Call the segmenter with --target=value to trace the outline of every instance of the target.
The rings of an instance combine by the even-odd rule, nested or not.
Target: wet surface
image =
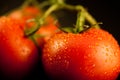
[[[96,18],[98,22],[103,22],[103,24],[101,26],[102,28],[107,30],[111,33],[112,33],[115,38],[117,39],[119,44],[120,44],[120,31],[119,26],[120,26],[119,22],[120,16],[120,8],[116,1],[112,1],[114,2],[107,0],[105,3],[105,0],[65,0],[69,3],[72,4],[76,5],[74,4],[79,4],[79,3],[86,7],[91,14]],[[48,78],[44,72],[41,62],[38,63],[38,64],[32,72],[21,80],[29,80],[27,79],[34,80],[51,80],[49,79]],[[21,5],[21,3],[25,0],[11,0],[5,1],[7,0],[4,0],[0,1],[0,15],[2,15],[12,9],[20,5]],[[57,17],[59,18],[61,25],[62,25],[66,26],[75,24],[76,17],[73,16],[76,16],[76,13],[72,12],[66,11],[67,14],[64,14],[63,13],[64,12],[60,12],[60,13],[56,15],[60,16],[58,15],[63,14],[61,17]],[[2,74],[0,77],[0,80],[8,80],[9,79],[5,79],[8,77],[3,78]],[[117,79],[118,80],[120,80],[120,74]],[[41,1],[43,0],[39,0]],[[13,4],[14,3],[16,4]],[[69,14],[70,13],[72,14]]]

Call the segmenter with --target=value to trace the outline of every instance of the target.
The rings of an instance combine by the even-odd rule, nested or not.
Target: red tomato
[[[22,9],[13,11],[13,13],[12,11],[10,15],[9,13],[9,17],[18,21],[18,23],[20,23],[22,27],[23,31],[24,30],[27,28],[34,27],[35,23],[33,22],[29,22],[28,24],[27,20],[34,18],[38,16],[41,16],[43,14],[42,11],[40,11],[37,7],[31,6],[27,6],[29,7],[26,7]],[[56,33],[56,32],[58,29],[55,23],[55,18],[52,16],[48,16],[45,20],[45,24],[42,26],[40,28],[36,33],[39,37],[37,37],[35,38],[37,43],[40,48],[42,48],[45,42],[55,33]]]
[[[53,17],[49,16],[48,18],[47,16],[46,22],[47,23],[40,27],[40,28],[36,33],[36,34],[41,36],[42,37],[37,37],[36,40],[38,44],[42,49],[43,47],[43,45],[48,41],[50,37],[54,35],[54,34],[58,32],[58,28],[55,23],[55,19]],[[42,40],[42,44],[41,42]],[[58,23],[57,22],[57,24],[58,24]]]
[[[115,80],[117,77],[120,71],[120,53],[119,46],[117,42],[111,34],[104,30],[100,29],[96,29],[92,28],[94,29],[90,29],[82,33],[77,34],[71,33],[64,33],[56,34],[52,37],[49,40],[45,45],[43,49],[42,61],[46,74],[53,79],[58,80]]]
[[[41,13],[39,9],[37,7],[33,6],[26,6],[28,7],[18,9],[10,13],[8,16],[14,19],[19,20],[25,18],[23,19],[28,19],[33,18],[40,14]]]
[[[26,6],[28,7],[18,9],[14,11],[13,11],[7,16],[17,21],[19,22],[17,23],[21,23],[21,28],[22,26],[23,30],[27,29],[25,28],[26,26],[25,25],[29,26],[27,25],[31,25],[32,22],[27,23],[27,20],[37,17],[41,12],[37,7],[33,6]]]
[[[13,20],[13,19],[5,17],[1,17],[0,20],[0,73],[1,71],[4,76],[5,74],[5,77],[16,78],[18,79],[28,74],[34,67],[38,60],[38,51],[36,47],[32,41],[26,37],[25,38],[23,30],[19,27],[21,26]]]

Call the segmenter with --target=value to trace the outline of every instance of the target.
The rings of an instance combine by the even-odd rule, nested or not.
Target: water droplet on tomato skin
[[[95,64],[95,67],[94,64],[91,64],[91,69],[86,68],[87,71],[86,72],[88,71],[88,72],[91,72],[92,76],[94,76],[94,74],[92,74],[92,72],[93,71],[92,68],[96,67],[96,64]],[[89,54],[89,55],[86,55],[84,56],[84,59],[86,59],[88,58],[92,55]],[[108,55],[108,52],[105,52],[103,56],[110,56]],[[104,62],[106,60],[106,62],[109,61],[109,59],[104,59]],[[89,46],[89,48],[93,48],[94,46]],[[108,73],[106,73],[106,71],[105,72],[103,72],[103,74],[108,74]],[[95,44],[99,46],[99,43]],[[96,51],[96,53],[98,53],[98,51]],[[109,78],[107,79],[107,77],[106,77],[107,80],[108,80]],[[109,51],[106,49],[106,51]],[[80,68],[80,69],[83,69],[83,68]],[[100,41],[101,39],[99,39]],[[105,47],[103,47],[105,49]],[[77,50],[76,50],[77,51]],[[66,51],[67,52],[67,51]],[[69,51],[70,52],[70,51]],[[95,52],[95,51],[94,51]],[[78,55],[79,55],[79,54]],[[111,56],[112,56],[112,55]],[[98,56],[97,56],[98,57]],[[94,73],[94,72],[93,72]]]
[[[109,62],[108,61],[108,59],[105,59],[105,63]]]
[[[103,40],[102,37],[98,37],[97,39],[101,41]]]
[[[92,65],[93,69],[96,65],[94,64]]]
[[[61,56],[58,56],[59,61],[61,58]]]
[[[64,62],[65,66],[65,68],[68,69],[69,65],[69,61],[65,60],[65,64]]]
[[[49,60],[52,61],[52,59],[53,58],[49,57]]]
[[[5,41],[8,40],[4,37],[3,36],[1,40],[3,41]]]
[[[106,56],[109,56],[109,53],[105,53]]]

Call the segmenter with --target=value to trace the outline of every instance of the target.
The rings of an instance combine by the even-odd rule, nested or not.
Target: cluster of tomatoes
[[[34,40],[35,38],[35,42],[30,39],[28,35],[27,37],[25,34],[25,30],[31,28],[29,27],[33,27],[35,23],[33,22],[27,22],[27,20],[37,17],[38,15],[42,15],[42,13],[37,7],[33,6],[27,6],[22,9],[18,9],[8,14],[10,15],[4,16],[4,15],[0,17],[0,65],[0,71],[2,75],[3,76],[11,78],[19,79],[19,78],[28,74],[34,67],[35,69],[35,65],[37,65],[38,61],[40,58],[41,53],[41,49],[42,49],[44,44],[55,32],[58,29],[54,23],[55,19],[54,18],[50,16],[46,19],[46,23],[42,26],[41,27],[35,34],[36,38],[35,36]],[[36,41],[36,45],[35,43]]]
[[[33,34],[28,36],[24,32],[29,29],[34,29],[35,22],[31,20],[39,16],[40,17],[44,14],[38,7],[32,6],[26,6],[26,7],[18,9],[14,11],[13,11],[7,15],[4,15],[0,17],[0,74],[2,79],[22,80],[31,73],[33,74],[31,75],[37,75],[37,77],[39,77],[44,80],[43,78],[53,80],[116,80],[119,74],[120,70],[120,50],[118,42],[115,39],[110,33],[102,29],[91,27],[79,33],[66,32],[61,30],[55,22],[56,21],[54,17],[50,16],[49,16],[44,20],[44,24]],[[40,74],[35,74],[36,72]],[[40,71],[42,72],[37,72]]]

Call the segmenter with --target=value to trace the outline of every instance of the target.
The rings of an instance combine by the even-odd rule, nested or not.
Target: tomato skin
[[[5,17],[1,17],[0,20],[0,70],[1,74],[5,76],[6,79],[6,77],[10,78],[14,79],[14,78],[18,80],[19,79],[20,79],[24,77],[34,68],[37,63],[38,59],[38,51],[36,47],[32,41],[26,37],[25,38],[23,30],[20,27],[20,26],[17,22],[10,18]]]
[[[26,7],[18,9],[17,9],[13,11],[9,14],[8,13],[8,17],[9,17],[15,20],[20,24],[21,24],[21,28],[24,30],[27,28],[31,27],[32,25],[33,27],[33,22],[28,22],[26,21],[34,18],[36,18],[40,13],[41,15],[41,12],[37,7],[33,6],[26,6]]]
[[[25,20],[29,19],[34,18],[42,12],[36,7],[34,6],[28,6],[23,8],[21,8],[13,11],[7,16],[9,17],[16,20],[25,19]]]
[[[40,48],[42,49],[45,43],[55,34],[59,32],[58,26],[57,28],[58,23],[55,23],[55,19],[51,16],[50,16],[48,17],[47,17],[45,21],[46,23],[42,26],[40,28],[36,33],[36,34],[41,36],[42,37],[37,37],[36,40]]]
[[[45,45],[43,49],[42,61],[47,75],[53,79],[58,80],[115,80],[119,74],[120,68],[119,61],[120,63],[120,55],[119,46],[117,42],[111,34],[101,29],[94,29],[94,28],[79,34],[67,33],[63,33],[57,34],[50,38],[50,39]]]
[[[29,20],[33,18],[36,18],[38,16],[42,16],[43,14],[42,10],[41,12],[40,9],[34,6],[29,6],[25,7],[26,8],[16,10],[10,13],[8,16],[9,17],[15,20],[20,24],[21,24],[21,27],[24,31],[27,27],[28,28],[34,27],[35,23],[33,22],[27,22],[27,20]],[[55,25],[59,23],[55,23],[55,18],[52,16],[48,16],[45,20],[45,24],[40,27],[40,29],[35,33],[41,37],[37,37],[35,38],[37,45],[38,43],[39,48],[42,49],[44,44],[45,44],[48,39],[54,34],[55,34],[58,29],[59,28]]]

